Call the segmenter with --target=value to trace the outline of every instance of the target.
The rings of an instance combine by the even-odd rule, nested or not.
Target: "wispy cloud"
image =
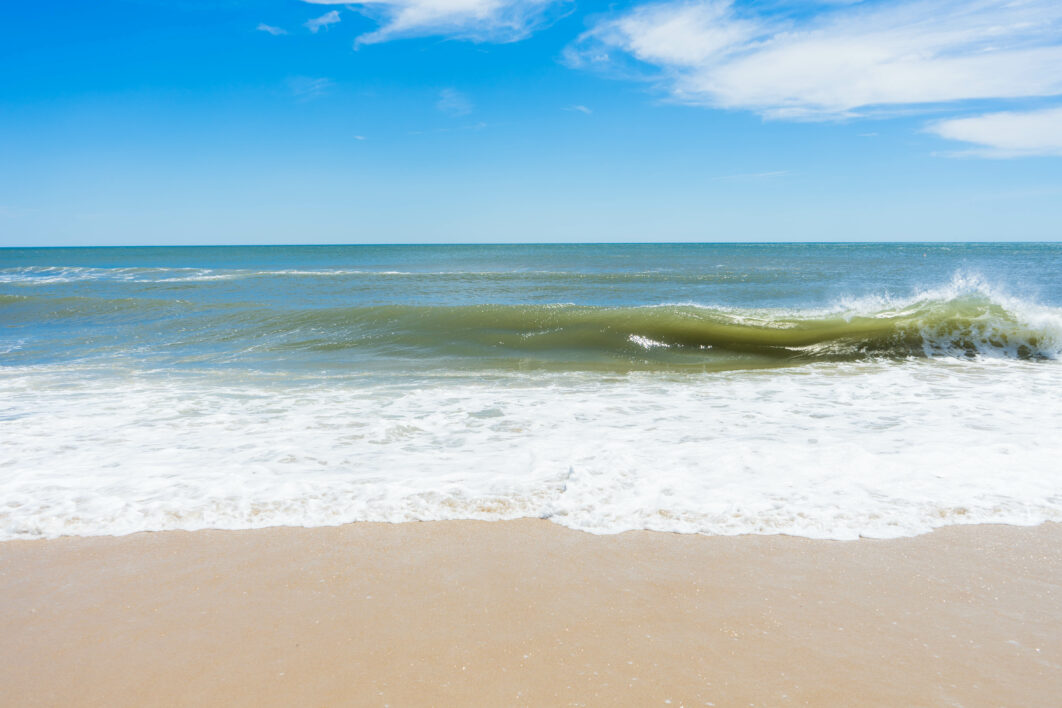
[[[285,29],[263,23],[259,23],[256,30],[265,32],[274,36],[284,35],[288,34]]]
[[[312,77],[299,76],[288,79],[288,85],[293,95],[298,99],[304,101],[313,99],[324,95],[334,85],[331,79],[324,77]]]
[[[837,119],[977,99],[1001,99],[1062,94],[1062,3],[1057,0],[901,0],[871,3],[804,5],[798,14],[785,3],[737,3],[732,0],[671,0],[637,6],[619,16],[603,19],[581,36],[565,55],[571,65],[633,72],[657,82],[676,100],[719,108],[751,110],[770,118]]]
[[[565,108],[564,110],[578,112],[588,115],[592,114],[594,112],[586,106],[582,105],[573,105]]]
[[[1020,112],[999,112],[970,117],[941,120],[930,124],[927,129],[931,132],[946,139],[970,143],[979,147],[953,154],[1000,158],[1006,158],[1049,155],[1062,157],[1062,107]]]
[[[325,28],[333,24],[339,23],[341,19],[339,11],[333,10],[319,17],[308,20],[304,25],[313,33],[317,33],[322,27]]]
[[[356,45],[371,44],[406,37],[441,35],[478,42],[510,42],[522,39],[561,14],[560,8],[568,4],[569,0],[356,0],[303,0],[312,4],[341,5],[359,9],[380,23],[380,28],[357,38]]]
[[[440,111],[448,115],[455,117],[467,115],[472,112],[473,106],[468,97],[464,94],[452,88],[445,88],[440,91],[436,104],[436,108]]]

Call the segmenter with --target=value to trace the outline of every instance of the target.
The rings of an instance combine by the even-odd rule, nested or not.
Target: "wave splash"
[[[867,316],[892,323],[898,337],[919,344],[922,357],[985,357],[1036,360],[1057,360],[1062,354],[1062,310],[1014,297],[979,276],[959,273],[945,286],[927,290],[906,298],[870,298],[841,303],[853,319]]]

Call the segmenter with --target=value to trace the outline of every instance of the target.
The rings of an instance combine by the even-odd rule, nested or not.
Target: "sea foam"
[[[597,534],[639,529],[708,534],[777,533],[836,539],[909,536],[954,523],[1032,524],[1062,518],[1062,438],[1056,434],[1062,408],[1062,367],[1050,362],[914,360],[902,363],[814,364],[798,369],[702,374],[556,374],[422,377],[391,383],[363,377],[336,377],[293,382],[289,376],[227,372],[205,374],[77,372],[61,367],[9,368],[0,375],[0,415],[5,433],[0,455],[0,539],[129,533],[146,530],[331,525],[350,522],[539,517]]]

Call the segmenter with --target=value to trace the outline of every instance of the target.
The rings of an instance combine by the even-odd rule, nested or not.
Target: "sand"
[[[882,541],[829,542],[778,536],[710,537],[638,532],[596,537],[540,520],[351,525],[332,528],[147,533],[128,536],[0,543],[0,704],[7,706],[419,706],[487,705],[690,706],[1049,706],[1062,699],[1062,527],[953,526],[919,538]]]

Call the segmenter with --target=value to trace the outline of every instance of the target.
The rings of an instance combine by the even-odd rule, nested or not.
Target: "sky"
[[[676,241],[1025,241],[1062,239],[1062,3],[1057,0],[624,0],[379,0],[339,3],[328,0],[112,0],[32,3],[15,0],[0,4],[0,246],[190,244]]]

